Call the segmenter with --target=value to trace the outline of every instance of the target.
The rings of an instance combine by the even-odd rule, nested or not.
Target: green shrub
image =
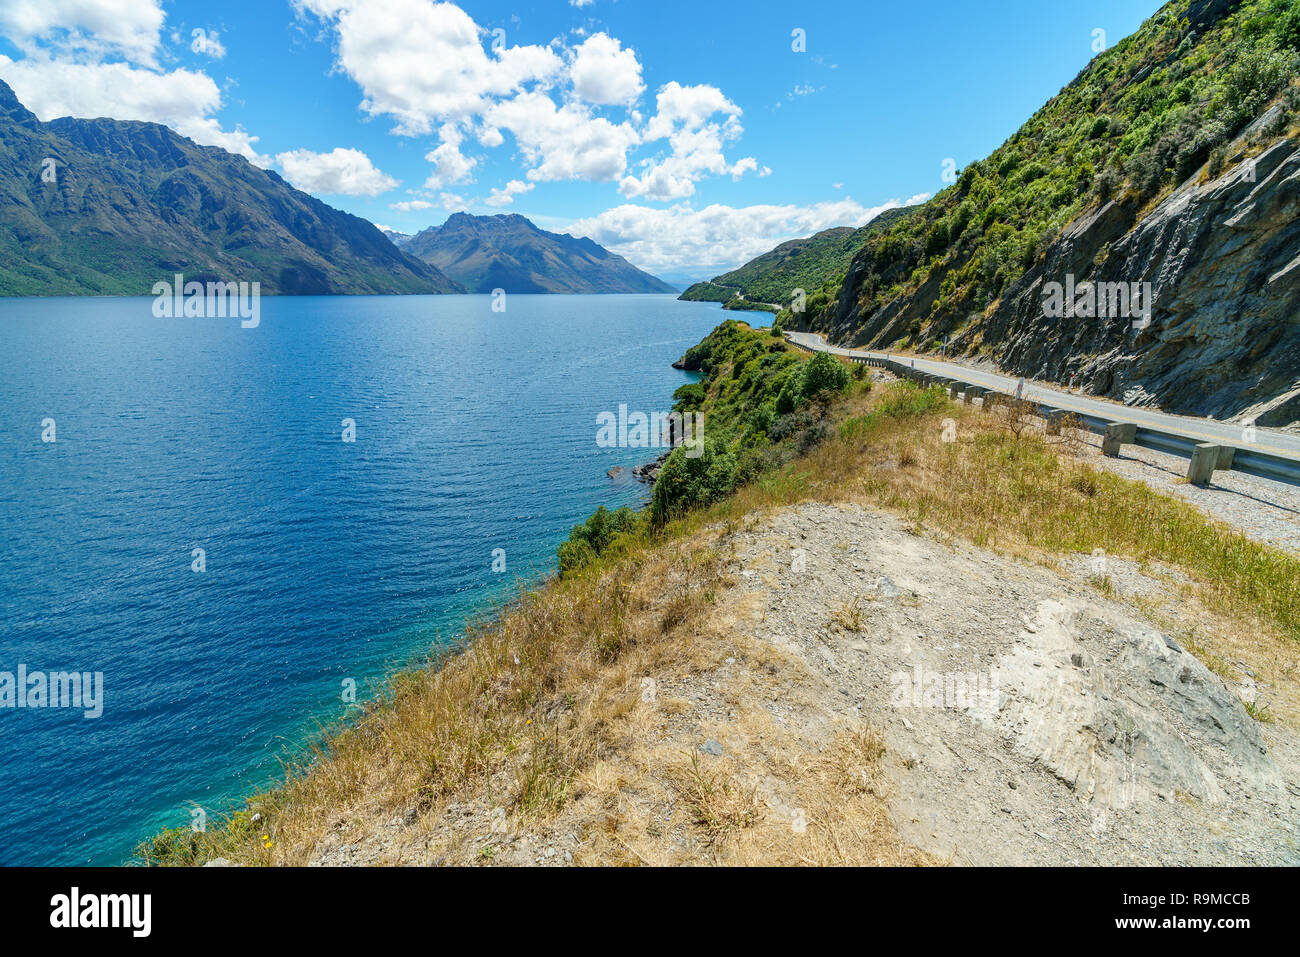
[[[685,447],[675,449],[664,464],[655,483],[651,501],[651,520],[657,526],[692,509],[709,505],[734,491],[740,478],[736,455],[714,438],[704,440],[702,454],[690,458]]]
[[[894,417],[905,417],[923,415],[947,407],[948,400],[942,388],[937,386],[926,389],[919,388],[910,382],[904,381],[893,384],[879,407],[879,413]]]
[[[841,392],[847,387],[849,380],[849,373],[846,367],[829,353],[819,352],[804,366],[800,388],[801,397],[810,398],[825,390]]]
[[[801,454],[805,454],[812,449],[833,437],[836,433],[834,428],[827,422],[818,422],[803,431],[799,436],[798,447]]]
[[[612,512],[601,505],[582,525],[573,526],[568,540],[561,544],[557,554],[561,575],[581,566],[603,553],[619,536],[640,534],[645,528],[645,519],[643,514],[624,507]]]
[[[779,442],[809,427],[815,421],[809,412],[796,412],[781,416],[772,423],[768,430],[768,436],[774,442]]]

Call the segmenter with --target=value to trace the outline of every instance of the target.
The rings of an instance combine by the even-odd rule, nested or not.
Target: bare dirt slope
[[[723,558],[700,619],[608,667],[591,698],[556,704],[581,711],[611,697],[617,703],[612,742],[574,774],[554,813],[520,814],[498,808],[534,758],[527,753],[481,788],[400,814],[358,807],[318,844],[314,863],[699,864],[1177,864],[1300,864],[1300,750],[1297,746],[1295,678],[1300,661],[1274,662],[1259,671],[1289,677],[1274,688],[1219,676],[1188,650],[1179,630],[1150,624],[1171,617],[1214,646],[1216,667],[1247,670],[1262,651],[1187,598],[1177,575],[1110,559],[1103,570],[1088,555],[1053,569],[910,530],[901,519],[860,505],[805,504],[747,519],[742,528],[711,529],[707,547]],[[1269,703],[1276,720],[1261,724],[1248,715],[1240,697]],[[687,581],[661,581],[664,602]]]
[[[950,545],[909,534],[899,519],[854,506],[809,505],[780,512],[768,526],[740,538],[736,550],[757,636],[804,660],[824,689],[819,702],[831,712],[860,714],[883,732],[889,752],[890,810],[902,836],[936,855],[966,864],[1300,863],[1300,794],[1295,733],[1286,722],[1256,723],[1238,696],[1276,695],[1282,690],[1229,685],[1168,634],[1137,617],[1124,596],[1156,601],[1162,595],[1193,615],[1172,579],[1108,559],[1104,581],[1088,581],[1098,570],[1088,558],[1059,573],[964,545]]]

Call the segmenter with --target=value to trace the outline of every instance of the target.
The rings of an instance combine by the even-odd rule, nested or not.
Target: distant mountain
[[[0,295],[148,295],[154,283],[182,272],[189,281],[260,282],[263,294],[382,294],[459,292],[463,290],[435,268],[406,256],[367,221],[335,209],[290,186],[281,177],[218,148],[200,146],[164,126],[152,123],[60,118],[44,124],[22,106],[9,86],[0,80]]]
[[[514,293],[672,293],[678,290],[590,240],[541,230],[526,218],[516,214],[485,216],[455,213],[441,226],[424,229],[403,246],[404,252],[438,268],[471,292],[486,293],[498,288]]]
[[[889,226],[907,214],[912,207],[900,207],[884,211],[860,228],[833,227],[806,238],[791,240],[752,260],[737,269],[691,286],[680,296],[682,300],[722,302],[728,309],[755,309],[766,305],[789,306],[795,289],[803,289],[807,297],[813,297],[831,280],[837,288],[855,254],[873,234]]]
[[[386,237],[395,245],[399,247],[403,246],[413,238],[412,234],[403,233],[383,227],[378,227],[385,237]]]

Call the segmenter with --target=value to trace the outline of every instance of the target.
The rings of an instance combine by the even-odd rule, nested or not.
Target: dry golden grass
[[[699,519],[680,524],[669,540],[643,544],[533,591],[470,630],[464,651],[447,656],[440,668],[397,674],[386,697],[287,771],[284,782],[206,833],[166,832],[143,851],[155,863],[194,864],[220,857],[242,864],[307,864],[349,844],[360,848],[365,861],[479,863],[510,859],[510,844],[490,826],[495,808],[511,834],[579,834],[576,864],[913,863],[925,859],[900,843],[878,796],[862,787],[882,751],[857,744],[860,760],[805,761],[806,746],[754,704],[770,696],[796,701],[790,677],[797,664],[741,635],[748,609],[732,605],[724,573],[726,528],[704,528]],[[802,831],[760,794],[757,781],[774,781],[810,816]],[[446,810],[476,807],[475,826],[467,831],[445,826]],[[700,755],[701,729],[727,743],[723,758]],[[724,681],[717,674],[728,658],[744,665]],[[715,707],[726,707],[732,719],[715,727]],[[395,818],[411,824],[393,831]]]
[[[469,629],[464,648],[433,668],[395,675],[384,699],[286,771],[285,782],[207,833],[167,832],[143,849],[144,858],[161,863],[196,863],[219,857],[250,864],[303,864],[343,846],[374,847],[379,836],[395,843],[374,860],[466,863],[508,859],[513,845],[486,829],[486,813],[500,807],[511,833],[578,836],[572,859],[579,864],[933,864],[897,837],[880,794],[883,747],[871,728],[838,726],[818,741],[775,719],[765,702],[815,712],[818,701],[798,662],[748,637],[757,609],[725,576],[729,532],[750,526],[771,508],[806,500],[871,503],[906,517],[915,533],[965,540],[1046,565],[1095,550],[1178,573],[1167,589],[1177,600],[1144,610],[1193,627],[1183,640],[1228,678],[1248,670],[1260,684],[1275,688],[1267,713],[1292,722],[1300,712],[1295,692],[1300,643],[1300,562],[1245,539],[1186,505],[1072,459],[1070,430],[1057,437],[903,387],[851,393],[837,410],[839,435],[704,513],[685,517],[647,540],[627,543],[561,580],[553,580]],[[481,815],[475,828],[452,829],[445,815],[453,805]],[[695,749],[709,735],[723,743],[722,757],[701,757]],[[851,631],[861,611],[844,607],[835,616]],[[394,815],[415,822],[396,833],[386,829]],[[955,442],[946,440],[942,420],[956,421]],[[659,690],[645,701],[647,679]]]
[[[1087,556],[1101,548],[1107,556],[1176,570],[1181,580],[1168,586],[1174,598],[1157,621],[1176,634],[1194,624],[1194,646],[1231,681],[1247,675],[1274,688],[1273,712],[1286,721],[1300,721],[1300,561],[1285,552],[1249,539],[1187,504],[1076,459],[1070,452],[1079,447],[1076,423],[1065,421],[1060,436],[1045,435],[1042,422],[1025,421],[1025,412],[1008,403],[989,413],[945,401],[913,415],[906,411],[886,416],[877,411],[892,401],[887,388],[864,398],[869,411],[842,419],[839,440],[826,443],[779,472],[760,479],[717,508],[717,514],[728,517],[805,500],[869,503],[908,518],[913,533],[963,540],[1027,560],[1057,567],[1062,557]],[[957,423],[955,441],[944,441],[944,419]],[[1106,579],[1096,585],[1113,596],[1113,583]]]

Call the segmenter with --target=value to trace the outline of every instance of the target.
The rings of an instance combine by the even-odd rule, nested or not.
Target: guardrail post
[[[1064,418],[1065,414],[1064,410],[1052,408],[1046,410],[1045,415],[1046,422],[1045,431],[1046,435],[1055,436],[1061,434],[1062,422]]]
[[[1118,457],[1122,445],[1131,444],[1135,441],[1137,425],[1132,423],[1111,423],[1105,429],[1102,448],[1103,454],[1110,457]]]
[[[1214,471],[1230,469],[1235,455],[1235,448],[1228,446],[1221,446],[1211,443],[1197,444],[1190,460],[1187,477],[1192,484],[1204,486],[1212,480]]]
[[[986,390],[981,387],[968,385],[965,392],[966,398],[966,402],[973,405],[975,400],[980,398],[985,395]]]

